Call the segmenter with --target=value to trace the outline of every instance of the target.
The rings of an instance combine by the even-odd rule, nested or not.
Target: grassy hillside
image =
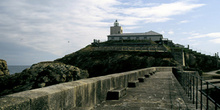
[[[99,76],[109,74],[137,69],[155,66],[175,66],[180,65],[177,61],[177,59],[174,59],[173,53],[177,51],[178,52],[182,51],[185,52],[185,58],[186,68],[189,70],[195,70],[200,71],[201,74],[203,70],[204,71],[208,71],[215,70],[219,68],[217,65],[220,65],[218,58],[201,54],[186,48],[171,47],[167,46],[166,47],[170,51],[166,52],[154,52],[132,51],[93,51],[92,47],[93,46],[89,45],[88,46],[78,51],[71,54],[67,55],[62,58],[55,60],[56,61],[71,65],[73,65],[85,70],[88,70],[90,77]],[[110,45],[111,42],[105,42],[104,45]],[[155,43],[153,42],[147,42],[150,44],[155,45]],[[114,43],[118,43],[119,42],[112,42]]]
[[[186,53],[184,55],[185,58],[186,68],[191,68],[191,69],[193,68],[197,70],[201,70],[205,72],[211,71],[219,69],[220,65],[220,59],[218,57],[212,56],[207,55],[199,53],[200,52],[192,51],[191,49],[183,48],[175,48],[175,49],[180,51],[181,50]]]
[[[156,52],[145,52],[137,51],[139,52],[133,51],[91,51],[91,46],[87,46],[87,47],[74,53],[67,55],[60,59],[54,60],[56,61],[71,65],[74,65],[82,69],[88,70],[90,77],[99,76],[114,73],[127,71],[132,70],[149,67],[156,66],[174,66],[178,64],[173,60],[172,55],[170,52],[160,52],[162,53]]]

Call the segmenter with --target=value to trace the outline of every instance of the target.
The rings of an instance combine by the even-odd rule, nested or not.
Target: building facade
[[[158,32],[151,31],[143,33],[123,33],[123,30],[121,26],[119,26],[119,24],[117,20],[114,22],[114,26],[111,26],[110,29],[110,35],[108,35],[108,40],[118,41],[119,40],[146,40],[159,41],[163,39],[163,38],[162,34],[156,33]]]

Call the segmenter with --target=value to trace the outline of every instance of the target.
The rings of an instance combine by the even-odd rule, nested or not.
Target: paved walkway
[[[220,75],[220,74],[215,73],[218,71],[220,71],[220,70],[214,70],[216,71],[205,72],[205,74],[209,74],[216,75]]]
[[[127,88],[127,95],[122,98],[119,100],[108,100],[97,106],[92,109],[95,110],[196,110],[194,105],[192,103],[188,98],[180,85],[173,74],[170,72],[157,72],[157,73],[146,79],[144,83],[139,83],[139,87],[133,88]]]

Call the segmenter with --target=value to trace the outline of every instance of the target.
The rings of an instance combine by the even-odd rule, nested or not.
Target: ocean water
[[[25,69],[30,67],[32,65],[28,66],[30,65],[8,65],[9,72],[10,74],[19,73],[21,72]]]

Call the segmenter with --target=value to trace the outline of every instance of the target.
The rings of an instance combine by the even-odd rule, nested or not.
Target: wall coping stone
[[[94,106],[99,103],[106,100],[106,96],[108,91],[112,89],[114,89],[120,86],[127,86],[127,83],[131,81],[138,80],[139,77],[144,77],[144,75],[149,73],[153,71],[172,71],[172,67],[149,67],[151,68],[146,68],[135,70],[124,72],[112,74],[109,75],[96,77],[69,82],[63,83],[58,84],[42,88],[35,89],[7,95],[0,98],[0,109],[2,110],[19,109],[33,109],[31,110],[40,109],[73,109],[76,107],[89,107]],[[119,84],[121,85],[116,85]]]

